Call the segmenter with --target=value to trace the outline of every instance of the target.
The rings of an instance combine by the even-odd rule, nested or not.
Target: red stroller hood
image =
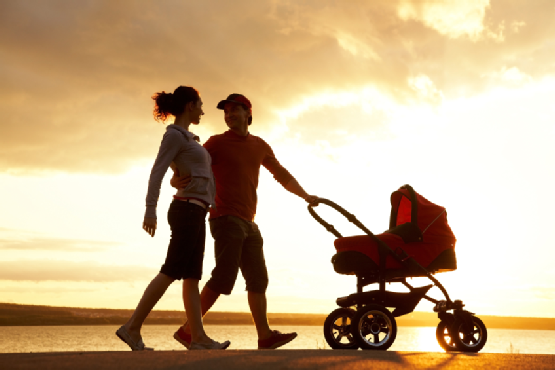
[[[422,232],[424,240],[431,241],[431,239],[437,240],[442,239],[449,243],[453,243],[457,240],[447,222],[447,216],[446,209],[431,202],[410,188],[406,187],[402,187],[391,194],[391,203],[392,207],[389,228],[392,229],[397,226],[409,222],[415,222],[418,227]]]
[[[337,252],[356,251],[370,257],[377,265],[379,261],[378,245],[376,238],[384,242],[394,251],[401,249],[414,259],[425,268],[431,265],[437,258],[441,258],[445,251],[450,250],[454,258],[454,251],[456,239],[447,222],[446,209],[431,202],[416,192],[409,186],[404,186],[391,194],[391,201],[392,205],[389,230],[375,236],[365,235],[338,238],[334,242]],[[400,263],[390,256],[386,258],[386,268],[401,268]],[[454,263],[439,267],[435,269],[445,271],[454,269]],[[405,231],[412,231],[409,236]]]

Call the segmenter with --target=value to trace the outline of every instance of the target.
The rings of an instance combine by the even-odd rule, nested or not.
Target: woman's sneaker
[[[213,340],[212,339],[212,343],[206,344],[204,344],[193,342],[190,343],[189,350],[208,350],[212,349],[217,350],[224,350],[228,348],[230,344],[230,341],[226,341],[222,343],[217,342]]]
[[[274,330],[269,338],[261,340],[260,338],[258,341],[258,349],[275,349],[284,345],[288,343],[297,337],[297,332],[283,334],[276,330]]]
[[[192,340],[191,334],[186,333],[183,329],[183,327],[180,327],[174,334],[174,339],[180,343],[188,349],[190,347]]]
[[[146,347],[144,344],[142,338],[140,338],[136,343],[131,337],[131,336],[125,327],[126,326],[122,326],[116,331],[116,335],[132,349],[132,351],[152,351],[153,349],[154,348]]]

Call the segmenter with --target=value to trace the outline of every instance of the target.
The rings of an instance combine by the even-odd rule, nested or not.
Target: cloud
[[[86,252],[95,252],[105,250],[109,247],[122,244],[117,242],[98,241],[74,239],[48,238],[32,238],[30,239],[21,240],[5,239],[0,239],[0,250],[38,250],[61,251]]]
[[[123,245],[119,242],[98,240],[72,239],[45,236],[41,233],[15,229],[5,228],[0,228],[0,250],[36,251],[44,251],[95,252],[107,250],[108,248]]]
[[[0,261],[0,280],[25,281],[80,281],[103,282],[113,282],[120,281],[131,282],[139,280],[146,280],[150,279],[156,275],[158,270],[142,266],[131,266],[105,265],[94,262],[79,262],[55,260],[20,260],[16,261]]]
[[[23,290],[25,293],[44,294],[52,293],[61,294],[82,294],[86,293],[93,294],[99,292],[99,284],[92,287],[86,287],[85,284],[91,284],[89,283],[77,282],[78,285],[70,284],[72,286],[64,286],[61,284],[68,284],[68,281],[61,281],[54,285],[50,282],[43,284],[37,284],[38,281],[23,282],[19,281],[9,284],[5,284],[6,280],[4,280],[4,284],[0,288],[0,292],[5,293],[21,293]],[[3,302],[7,303],[16,303],[12,300]]]
[[[555,299],[555,287],[551,286],[547,286],[539,287],[535,286],[537,287],[532,287],[530,288],[533,293],[535,297],[544,300],[554,301],[552,300]]]
[[[436,30],[440,33],[449,37],[456,38],[466,36],[473,40],[477,40],[481,37],[491,37],[503,42],[503,38],[498,36],[491,32],[487,32],[484,22],[486,11],[490,4],[490,0],[469,0],[462,2],[444,0],[445,1],[423,1],[419,2],[409,1],[401,1],[398,8],[399,17],[404,20],[415,19]]]
[[[517,67],[508,67],[504,66],[498,71],[493,71],[490,73],[484,75],[484,77],[490,78],[491,80],[496,81],[501,85],[512,87],[519,87],[524,85],[533,81],[533,79],[528,75],[519,70]]]
[[[422,99],[423,101],[427,101],[435,105],[439,105],[443,101],[444,97],[441,91],[440,91],[435,87],[433,82],[428,76],[424,75],[417,75],[419,76],[410,77],[408,81],[409,86],[415,90]]]
[[[384,98],[377,89],[365,88],[347,92],[324,92],[304,99],[291,109],[283,110],[279,113],[280,120],[289,132],[283,136],[311,145],[330,145],[336,147],[346,145],[354,140],[363,138],[371,140],[380,137],[388,123],[393,112],[398,106],[390,99]],[[308,126],[304,122],[317,122],[316,126]]]
[[[7,0],[0,3],[0,106],[0,171],[120,172],[139,162],[152,162],[164,129],[152,119],[152,94],[162,90],[171,91],[180,84],[195,86],[200,90],[207,109],[203,126],[212,133],[224,131],[221,112],[215,109],[216,102],[231,92],[243,92],[253,101],[256,130],[264,131],[280,123],[280,111],[291,109],[304,99],[328,91],[339,93],[371,88],[400,105],[420,100],[429,103],[431,98],[422,94],[423,90],[449,98],[476,93],[500,82],[483,76],[508,66],[533,79],[555,74],[552,58],[555,46],[551,36],[555,31],[552,16],[553,6],[550,0],[520,2],[494,1],[455,2],[451,1],[348,1],[239,0],[231,3],[211,0],[199,2],[108,0],[78,2],[66,0],[26,2]],[[319,122],[306,119],[299,123],[305,132],[317,132]]]

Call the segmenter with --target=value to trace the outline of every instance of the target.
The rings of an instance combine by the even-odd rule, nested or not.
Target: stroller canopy
[[[424,267],[434,267],[434,271],[447,271],[456,269],[455,255],[454,251],[456,239],[447,222],[446,209],[431,202],[413,190],[409,185],[405,185],[391,194],[391,212],[389,230],[375,236],[363,235],[344,237],[336,239],[334,244],[338,252],[354,251],[362,253],[369,257],[377,264],[379,260],[378,246],[375,238],[379,239],[389,246],[393,251],[402,250],[412,257]],[[386,268],[401,268],[400,264],[389,255],[386,260]]]
[[[447,222],[447,216],[446,209],[431,202],[416,192],[409,186],[406,185],[391,194],[391,205],[392,205],[389,229],[391,230],[398,226],[409,222],[418,227],[422,234],[424,241],[450,244],[454,244],[456,240],[454,235]]]

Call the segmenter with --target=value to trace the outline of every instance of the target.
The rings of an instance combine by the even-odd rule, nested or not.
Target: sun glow
[[[279,160],[309,193],[334,201],[352,213],[374,233],[388,229],[391,192],[408,183],[420,194],[447,209],[449,222],[457,239],[458,270],[437,276],[453,298],[464,300],[468,309],[482,314],[549,317],[555,312],[555,255],[549,231],[553,228],[555,201],[549,192],[555,185],[555,90],[552,11],[539,2],[467,1],[379,1],[309,2],[253,0],[248,12],[232,3],[207,0],[200,2],[76,2],[69,8],[55,1],[33,6],[15,0],[2,5],[0,54],[8,56],[0,64],[0,206],[0,300],[22,303],[133,307],[147,282],[164,261],[170,232],[165,216],[174,191],[165,178],[158,205],[159,229],[152,239],[141,229],[149,173],[166,126],[152,121],[152,93],[190,84],[201,91],[206,114],[199,125],[190,127],[203,141],[227,129],[216,103],[233,91],[243,93],[253,102],[254,119],[250,132],[269,142]],[[269,309],[273,311],[328,313],[335,308],[335,298],[355,292],[355,277],[335,274],[330,260],[335,252],[334,237],[310,217],[303,200],[285,191],[265,169],[261,170],[256,220],[264,235],[266,259],[270,274]],[[219,301],[215,310],[249,310],[241,277],[232,295]],[[344,235],[358,235],[363,232],[323,205],[317,210]],[[179,287],[176,283],[159,308],[182,309]],[[213,239],[208,232],[202,286],[214,265]],[[182,22],[183,13],[192,15],[188,22]],[[417,309],[431,309],[425,301]]]

